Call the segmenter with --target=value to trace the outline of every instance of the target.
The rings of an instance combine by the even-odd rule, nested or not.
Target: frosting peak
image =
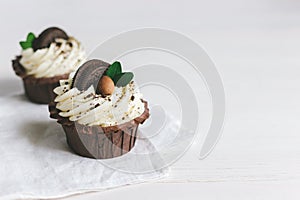
[[[48,48],[39,49],[35,51],[31,48],[28,48],[22,51],[21,55],[22,55],[20,62],[25,69],[28,75],[32,75],[37,78],[46,77],[51,77],[59,75],[67,74],[77,69],[78,66],[83,63],[86,59],[85,51],[79,41],[72,37],[70,37],[67,40],[59,38],[54,41],[56,42],[51,43],[50,47]]]
[[[80,91],[76,88],[70,88],[72,80],[60,80],[60,86],[54,89],[54,92],[58,95],[55,100],[57,103],[56,108],[62,111],[58,114],[63,117],[68,117],[70,121],[76,121],[81,124],[90,126],[95,125],[99,125],[103,127],[118,125],[125,123],[134,119],[142,115],[145,109],[142,100],[142,95],[136,87],[135,83],[136,82],[132,81],[124,87],[116,87],[112,95],[104,97],[95,93],[95,90],[93,86],[89,87],[86,91]]]

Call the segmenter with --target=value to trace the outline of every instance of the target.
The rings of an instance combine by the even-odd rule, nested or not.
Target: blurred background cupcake
[[[37,38],[33,33],[28,33],[26,40],[19,43],[22,48],[21,55],[18,56],[12,61],[14,70],[17,75],[22,78],[26,96],[27,96],[29,100],[35,103],[47,104],[53,100],[55,96],[53,89],[59,85],[59,80],[68,78],[70,73],[76,70],[86,59],[86,54],[80,42],[73,37],[69,36],[62,30],[56,27],[51,27],[43,31]]]

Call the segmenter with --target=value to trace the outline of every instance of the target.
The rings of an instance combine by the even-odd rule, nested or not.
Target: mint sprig
[[[121,74],[122,72],[122,70],[120,62],[117,61],[115,62],[111,65],[110,66],[106,72],[106,75],[110,77],[112,80],[117,74]]]
[[[106,75],[110,77],[113,81],[116,86],[119,87],[123,87],[125,86],[133,79],[134,75],[132,72],[122,72],[122,70],[121,63],[117,61],[110,65],[110,66],[107,70],[105,74]]]
[[[23,50],[27,49],[28,48],[32,48],[32,44],[35,38],[36,38],[34,34],[31,32],[29,33],[28,34],[26,40],[27,41],[20,41],[19,43]]]
[[[133,78],[134,76],[132,72],[126,72],[118,74],[113,78],[113,81],[117,87],[123,87],[127,85]]]

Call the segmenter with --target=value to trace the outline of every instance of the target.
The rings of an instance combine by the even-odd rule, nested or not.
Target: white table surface
[[[1,46],[0,95],[22,92],[21,81],[14,75],[10,61],[19,51],[18,42],[28,32],[41,30],[50,25],[60,25],[81,40],[85,45],[87,50],[91,50],[95,44],[120,32],[140,27],[158,27],[176,30],[189,36],[203,46],[214,61],[223,79],[227,100],[227,117],[222,138],[211,155],[204,160],[197,160],[198,148],[193,148],[180,160],[171,166],[170,176],[158,182],[131,186],[100,192],[72,196],[66,199],[92,199],[96,198],[115,199],[119,198],[142,199],[281,199],[300,199],[300,125],[299,121],[300,111],[300,10],[300,2],[291,0],[218,1],[155,1],[102,1],[18,1],[6,0],[0,3]]]

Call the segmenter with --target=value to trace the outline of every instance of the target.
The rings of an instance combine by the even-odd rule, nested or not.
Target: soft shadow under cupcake
[[[10,97],[15,99],[21,102],[28,103],[30,102],[26,96],[24,95],[26,94],[13,94],[15,95],[11,95]]]
[[[18,80],[10,79],[1,79],[0,82],[0,96],[7,96],[15,94],[23,93],[22,89],[23,91],[22,85]]]
[[[28,122],[21,125],[19,128],[20,133],[25,137],[26,137],[31,144],[38,147],[48,149],[52,151],[54,150],[57,151],[71,152],[66,143],[66,141],[64,133],[61,127],[58,126],[56,122],[52,121],[31,121],[33,122]]]

